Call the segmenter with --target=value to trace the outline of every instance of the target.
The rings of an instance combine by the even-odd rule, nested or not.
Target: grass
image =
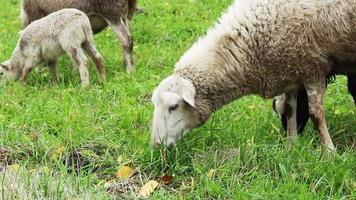
[[[280,123],[271,108],[271,101],[252,96],[242,98],[214,114],[206,125],[193,131],[175,147],[170,149],[167,163],[163,162],[161,151],[152,149],[149,145],[150,129],[153,108],[150,102],[150,95],[154,87],[165,77],[172,72],[175,63],[191,44],[211,26],[223,10],[227,8],[232,0],[140,0],[139,5],[147,12],[136,16],[130,26],[135,40],[136,71],[128,76],[123,70],[121,50],[112,31],[108,29],[96,36],[96,43],[105,58],[107,67],[107,82],[100,84],[92,63],[90,67],[91,86],[83,90],[80,86],[79,74],[67,57],[62,58],[59,64],[60,85],[50,85],[50,75],[47,69],[41,69],[32,73],[27,84],[13,83],[3,86],[0,90],[0,172],[0,199],[138,199],[138,189],[146,182],[164,174],[173,175],[173,184],[159,187],[149,198],[155,199],[356,199],[356,162],[355,147],[356,125],[355,108],[351,96],[347,94],[346,79],[340,76],[329,88],[325,101],[328,121],[333,140],[338,149],[335,158],[323,159],[319,137],[310,123],[296,145],[289,149]],[[20,27],[19,16],[19,4],[17,0],[0,0],[0,61],[7,60],[16,44]],[[134,166],[137,172],[133,177],[123,180],[113,179],[118,168],[124,165]]]

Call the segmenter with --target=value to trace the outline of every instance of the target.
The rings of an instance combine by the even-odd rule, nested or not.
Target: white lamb
[[[52,75],[52,80],[56,82],[58,79],[56,71],[56,64],[58,57],[66,53],[79,68],[83,88],[84,87],[89,85],[89,75],[87,67],[88,62],[83,49],[84,48],[88,54],[93,60],[102,80],[105,80],[105,70],[100,53],[96,49],[91,26],[88,18],[83,12],[76,9],[64,9],[53,13],[43,18],[33,22],[20,33],[20,38],[14,51],[10,59],[1,64],[0,71],[0,77],[9,80],[19,79],[25,82],[32,69],[41,64],[48,64]]]
[[[161,82],[154,92],[152,99],[155,106],[152,131],[152,141],[153,145],[163,144],[168,146],[173,144],[191,129],[199,126],[205,123],[212,113],[229,103],[245,95],[256,94],[267,99],[283,93],[289,94],[288,98],[294,98],[300,83],[306,87],[309,103],[309,112],[316,126],[320,132],[321,139],[328,149],[335,150],[327,128],[323,106],[323,99],[326,77],[329,73],[333,64],[333,59],[355,61],[356,57],[356,0],[236,0],[229,10],[207,34],[197,42],[187,51],[176,65],[174,73]],[[297,138],[296,118],[294,114],[288,122],[288,135],[294,143]]]

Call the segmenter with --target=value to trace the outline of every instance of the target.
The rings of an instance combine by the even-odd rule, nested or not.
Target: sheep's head
[[[192,82],[177,75],[171,75],[161,82],[159,86],[153,91],[152,101],[154,105],[154,114],[153,119],[151,141],[152,145],[156,147],[161,144],[165,146],[170,146],[174,144],[183,136],[188,133],[191,129],[199,126],[203,123],[198,114],[195,103],[196,90]]]
[[[12,65],[11,67],[10,61],[6,61],[0,64],[0,79],[2,82],[7,81],[11,81],[15,80],[17,76],[15,70],[14,72]]]

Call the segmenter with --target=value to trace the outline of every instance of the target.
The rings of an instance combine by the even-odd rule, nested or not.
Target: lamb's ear
[[[8,66],[5,65],[1,63],[0,62],[0,66],[6,70],[9,70]]]
[[[183,100],[191,106],[194,107],[196,106],[195,103],[196,90],[194,86],[191,82],[186,80],[187,82],[185,83],[183,88],[181,89],[183,90],[182,93]]]
[[[22,36],[22,34],[24,30],[22,30],[17,33],[19,34],[17,35]]]

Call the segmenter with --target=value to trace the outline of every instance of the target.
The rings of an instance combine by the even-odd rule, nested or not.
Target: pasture
[[[172,72],[176,61],[216,20],[225,9],[231,4],[232,0],[139,0],[138,5],[146,11],[135,16],[130,25],[134,39],[135,71],[128,76],[123,68],[122,51],[112,30],[108,29],[95,36],[96,43],[105,60],[107,79],[104,83],[100,82],[93,63],[89,66],[91,85],[87,88],[81,88],[79,73],[67,57],[63,57],[58,64],[59,85],[50,84],[50,74],[48,68],[41,68],[32,72],[26,84],[16,82],[1,86],[0,91],[0,199],[139,199],[139,190],[148,181],[166,175],[166,180],[150,195],[150,199],[356,199],[356,108],[348,92],[345,77],[339,76],[333,84],[329,85],[325,101],[328,125],[334,143],[337,147],[337,154],[332,158],[324,156],[318,134],[310,122],[296,145],[289,149],[281,124],[272,110],[272,101],[253,96],[245,97],[225,107],[213,115],[203,127],[194,130],[174,147],[169,149],[166,162],[162,149],[152,149],[149,144],[152,114],[151,93],[161,80]],[[20,29],[19,0],[0,0],[0,61],[7,60],[15,47]],[[135,175],[123,179],[115,176],[122,165],[135,170]]]

